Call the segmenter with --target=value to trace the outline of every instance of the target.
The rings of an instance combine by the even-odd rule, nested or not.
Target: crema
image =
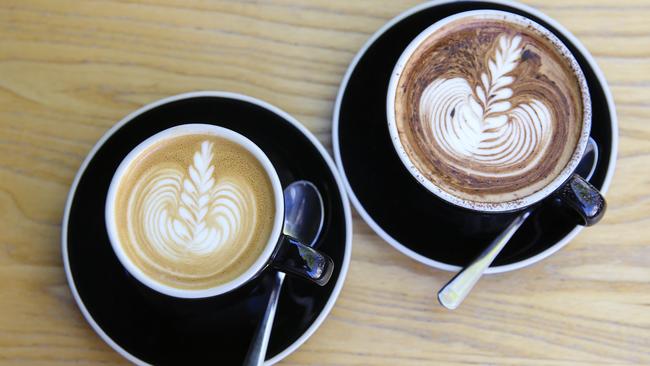
[[[456,19],[428,36],[408,59],[400,76],[394,101],[397,132],[406,153],[417,169],[425,178],[450,194],[465,200],[486,203],[498,203],[516,200],[537,192],[555,179],[569,162],[579,141],[583,119],[583,101],[580,83],[576,76],[576,67],[551,39],[534,28],[499,17],[480,16]]]
[[[244,147],[223,138],[206,134],[192,134],[161,139],[138,155],[128,167],[117,188],[114,214],[120,243],[131,261],[148,276],[163,284],[180,289],[205,289],[229,282],[247,270],[261,254],[269,239],[275,218],[275,202],[270,178],[258,160]]]

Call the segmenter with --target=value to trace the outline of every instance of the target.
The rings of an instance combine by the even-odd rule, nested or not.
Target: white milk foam
[[[141,232],[149,244],[148,249],[171,261],[183,261],[189,254],[199,256],[209,255],[221,250],[227,250],[239,243],[248,242],[253,231],[242,229],[254,227],[256,219],[255,199],[250,187],[244,182],[225,180],[216,183],[214,177],[215,167],[212,163],[212,143],[204,140],[199,151],[194,154],[193,163],[184,171],[172,168],[153,169],[139,179],[129,198],[129,213],[142,218],[138,220],[129,220],[131,239],[137,241],[132,233]],[[137,254],[152,266],[160,268],[156,260],[151,260],[146,252],[138,249]],[[244,226],[244,217],[247,222]]]
[[[251,153],[231,142],[197,136],[189,136],[166,142],[147,152],[129,168],[118,192],[118,230],[123,242],[123,247],[133,262],[146,274],[160,282],[179,288],[205,288],[229,281],[249,268],[266,246],[275,217],[272,186],[267,174],[262,166]]]
[[[436,142],[446,153],[462,161],[470,160],[490,168],[485,170],[472,170],[473,174],[492,177],[519,175],[535,167],[537,160],[543,156],[551,142],[553,125],[550,108],[541,101],[533,99],[528,102],[513,106],[510,100],[514,93],[509,87],[516,79],[507,75],[517,67],[522,51],[520,36],[509,38],[502,36],[498,40],[499,46],[481,73],[481,83],[473,91],[468,81],[462,78],[438,79],[429,84],[421,95],[419,108],[421,121],[427,121]],[[532,158],[529,163],[516,167],[519,163]],[[460,170],[467,170],[467,165],[456,165]]]

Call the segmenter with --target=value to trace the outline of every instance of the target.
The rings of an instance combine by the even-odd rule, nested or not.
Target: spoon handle
[[[530,211],[527,211],[516,217],[513,221],[472,263],[461,271],[438,292],[438,301],[445,307],[452,310],[457,308],[469,293],[485,271],[490,265],[506,244],[523,223],[530,214]]]
[[[255,333],[256,335],[250,344],[248,353],[243,365],[248,366],[260,366],[264,364],[267,348],[279,298],[283,282],[285,277],[285,273],[277,272],[275,276],[273,286],[269,298],[266,310],[262,319]]]

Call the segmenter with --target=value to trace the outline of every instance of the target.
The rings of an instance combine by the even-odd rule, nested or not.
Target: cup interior
[[[520,15],[500,10],[481,9],[461,12],[442,19],[436,22],[417,35],[404,50],[395,65],[390,78],[386,102],[386,108],[388,128],[393,146],[402,163],[412,176],[425,188],[443,200],[457,206],[475,211],[488,213],[513,212],[530,206],[544,199],[554,192],[568,180],[579,163],[587,144],[591,128],[591,115],[592,111],[590,94],[586,79],[578,62],[566,46],[551,32],[541,25],[532,20]],[[470,200],[459,197],[443,189],[427,178],[410,158],[399,135],[395,115],[396,111],[395,107],[398,84],[403,71],[412,55],[427,38],[448,24],[464,18],[498,19],[525,26],[543,36],[550,41],[564,58],[578,81],[582,99],[582,125],[578,141],[569,161],[559,174],[548,184],[541,189],[527,196],[518,199],[496,203],[475,201]]]
[[[236,132],[219,126],[197,123],[180,125],[162,131],[148,138],[135,147],[124,159],[120,164],[114,174],[109,187],[106,203],[105,212],[107,232],[114,252],[120,262],[130,274],[143,284],[152,289],[163,294],[180,298],[201,298],[219,295],[238,288],[257,275],[268,263],[280,236],[284,219],[284,201],[281,183],[277,173],[270,160],[262,150],[246,137]],[[124,176],[133,162],[148,148],[166,139],[193,134],[213,135],[233,142],[244,148],[254,156],[260,163],[269,177],[272,187],[275,203],[273,224],[269,238],[261,254],[247,270],[231,281],[212,287],[201,289],[186,289],[174,287],[160,282],[144,273],[129,257],[125,252],[119,237],[116,221],[115,204],[117,192]]]

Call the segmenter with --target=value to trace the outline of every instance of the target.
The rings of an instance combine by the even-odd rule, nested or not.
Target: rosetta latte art
[[[433,137],[443,151],[460,161],[471,161],[492,169],[476,173],[500,176],[523,174],[526,170],[535,167],[534,161],[543,155],[550,143],[552,132],[551,114],[548,107],[543,102],[534,99],[518,105],[512,105],[513,90],[508,87],[516,81],[514,77],[509,75],[516,67],[522,54],[521,37],[517,36],[510,38],[501,35],[492,57],[481,74],[479,85],[472,85],[463,78],[437,79],[427,86],[420,98],[420,118],[430,126]],[[533,163],[517,165],[527,160]]]
[[[131,194],[129,212],[132,217],[129,221],[129,232],[134,242],[146,243],[146,247],[139,250],[138,256],[152,266],[160,269],[160,260],[148,257],[156,256],[172,263],[198,257],[213,257],[221,252],[236,252],[241,243],[247,243],[251,238],[255,224],[255,199],[250,187],[242,181],[226,178],[218,179],[218,168],[212,164],[213,154],[213,144],[205,140],[200,146],[200,150],[195,152],[192,163],[184,170],[179,166],[154,167],[140,177]],[[170,267],[162,270],[171,271]]]

